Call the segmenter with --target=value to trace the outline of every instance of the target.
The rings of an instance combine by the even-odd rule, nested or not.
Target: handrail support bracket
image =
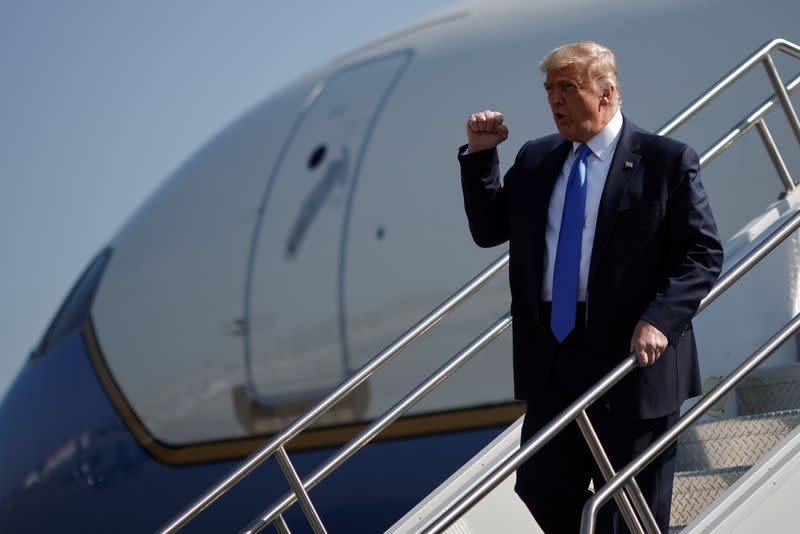
[[[778,98],[783,108],[798,143],[800,143],[800,121],[795,111],[783,82],[771,56],[767,53],[762,60],[768,76]]]
[[[322,523],[320,516],[314,507],[307,492],[303,486],[302,482],[287,454],[283,446],[276,450],[276,458],[281,468],[297,498],[315,534],[328,534]]]
[[[757,129],[773,164],[787,193],[791,192],[796,188],[796,184],[792,178],[767,125],[763,117],[756,122]]]
[[[630,483],[626,485],[624,490],[613,495],[628,526],[633,532],[651,534],[660,534],[657,524],[635,479],[631,479]],[[576,419],[579,428],[598,466],[605,481],[608,482],[616,473],[585,410],[582,410]]]

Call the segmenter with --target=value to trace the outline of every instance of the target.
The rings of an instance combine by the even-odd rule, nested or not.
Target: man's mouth
[[[554,115],[556,122],[559,122],[565,119],[566,117],[565,113],[557,112]]]

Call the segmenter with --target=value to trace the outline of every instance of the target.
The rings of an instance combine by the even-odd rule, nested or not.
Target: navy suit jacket
[[[516,398],[526,399],[543,390],[553,371],[570,378],[581,390],[589,387],[630,353],[630,341],[637,321],[644,318],[666,335],[670,344],[654,365],[634,370],[601,400],[614,412],[641,419],[659,417],[677,410],[685,399],[701,393],[697,352],[691,319],[719,274],[724,256],[718,232],[700,176],[697,153],[687,145],[643,131],[625,118],[600,202],[588,280],[586,320],[586,338],[591,346],[581,362],[562,362],[555,358],[556,343],[547,326],[539,323],[539,296],[543,285],[546,223],[552,189],[573,143],[555,134],[525,143],[499,189],[486,188],[486,179],[499,172],[497,151],[492,149],[459,156],[464,203],[472,237],[479,246],[490,247],[509,241],[510,258],[509,277],[512,300],[514,381]]]

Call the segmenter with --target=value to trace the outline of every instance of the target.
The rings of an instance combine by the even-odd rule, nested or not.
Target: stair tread
[[[751,466],[740,466],[733,468],[711,469],[705,471],[677,473],[674,480],[670,524],[685,525],[689,523],[741,477]]]
[[[795,409],[733,418],[702,423],[694,426],[681,436],[678,443],[677,470],[682,471],[702,470],[751,465],[764,455],[800,424],[800,410]]]
[[[695,440],[697,435],[722,434],[733,434],[732,430],[744,426],[754,426],[760,423],[765,426],[770,424],[774,425],[778,425],[783,422],[800,419],[800,409],[790,409],[757,414],[747,415],[696,424],[679,437],[678,443]]]
[[[786,436],[800,425],[800,362],[787,365],[763,368],[756,371],[736,388],[737,403],[740,416],[726,419],[705,421],[694,425],[678,439],[677,471],[674,481],[669,533],[681,532],[755,464]]]

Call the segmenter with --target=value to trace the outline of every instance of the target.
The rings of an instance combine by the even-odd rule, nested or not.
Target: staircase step
[[[736,387],[736,406],[739,417],[696,424],[679,438],[670,523],[669,533],[680,532],[732,485],[754,464],[800,424],[800,363],[759,368]]]
[[[748,470],[751,466],[740,466],[732,468],[717,469],[676,474],[674,483],[670,521],[670,525],[687,525]]]
[[[752,374],[743,380],[736,389],[738,415],[748,415],[785,410],[800,409],[800,363],[796,364],[765,367],[754,370]]]
[[[785,411],[754,415],[698,424],[686,431],[678,440],[677,465],[676,470],[680,472],[727,468],[753,464],[800,424],[800,410]]]

